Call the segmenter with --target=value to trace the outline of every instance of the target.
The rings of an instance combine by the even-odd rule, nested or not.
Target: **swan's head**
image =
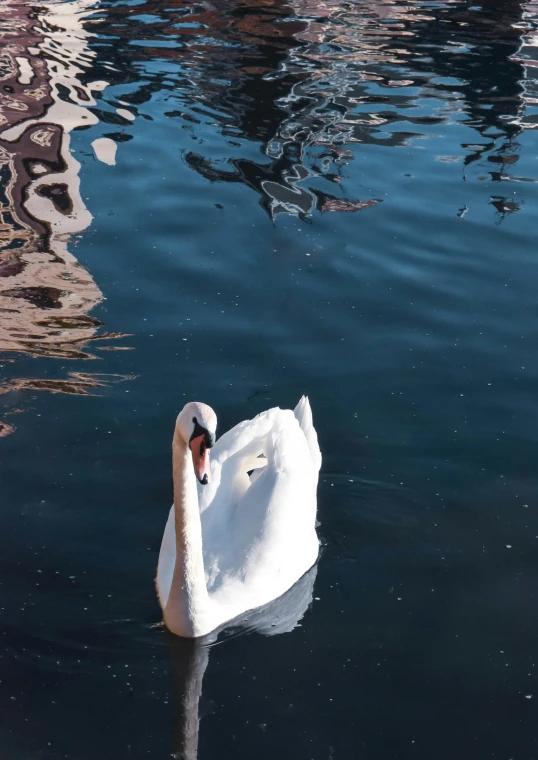
[[[180,435],[191,450],[195,473],[200,483],[204,485],[208,483],[210,475],[209,460],[209,449],[214,445],[216,433],[217,419],[214,411],[206,404],[199,402],[189,402],[183,409],[178,416],[176,424],[176,433]]]

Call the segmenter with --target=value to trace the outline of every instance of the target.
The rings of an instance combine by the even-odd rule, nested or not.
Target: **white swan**
[[[317,560],[319,544],[316,532],[316,493],[321,457],[308,399],[303,397],[294,411],[273,408],[239,424],[215,442],[216,416],[209,406],[196,402],[187,404],[177,418],[173,442],[174,504],[170,511],[160,550],[156,584],[165,624],[173,633],[186,637],[203,636],[246,612],[271,602],[286,592]]]

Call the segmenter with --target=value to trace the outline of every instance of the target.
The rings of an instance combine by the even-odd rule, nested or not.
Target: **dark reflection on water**
[[[0,168],[2,177],[0,275],[0,753],[7,758],[312,758],[536,758],[538,523],[536,386],[538,381],[535,222],[537,201],[538,3],[509,1],[319,2],[132,0],[23,3],[8,1],[0,18]],[[201,398],[216,407],[220,431],[270,405],[292,406],[305,391],[311,399],[324,457],[319,494],[320,533],[324,549],[313,588],[295,590],[302,601],[246,623],[248,635],[223,634],[209,647],[174,640],[160,628],[153,578],[171,494],[169,443],[174,416],[186,399]]]
[[[465,3],[319,2],[315,3],[235,2],[217,3],[154,2],[112,8],[102,27],[114,40],[118,67],[152,56],[174,64],[174,72],[165,66],[152,80],[164,79],[164,90],[179,84],[182,91],[182,107],[163,114],[179,120],[198,145],[183,154],[188,165],[211,181],[242,182],[259,192],[262,204],[272,216],[282,212],[308,216],[315,210],[354,210],[333,202],[349,203],[343,182],[346,164],[355,158],[348,148],[354,143],[402,146],[461,113],[487,142],[479,145],[462,145],[466,165],[486,155],[493,175],[500,180],[504,167],[517,161],[517,138],[521,105],[521,65],[509,55],[516,52],[522,37],[522,3],[492,3],[479,7]],[[232,150],[226,160],[203,148],[204,140],[196,135],[197,123],[219,127]],[[260,156],[255,159],[242,154],[243,141],[260,141]],[[154,87],[146,84],[137,94],[136,101],[144,101]],[[125,13],[133,19],[126,34]],[[425,109],[416,101],[419,87]]]

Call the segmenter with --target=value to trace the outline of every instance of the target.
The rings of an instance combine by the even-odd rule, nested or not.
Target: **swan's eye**
[[[200,456],[202,457],[204,456],[205,448],[206,448],[205,443],[203,440],[200,445]]]

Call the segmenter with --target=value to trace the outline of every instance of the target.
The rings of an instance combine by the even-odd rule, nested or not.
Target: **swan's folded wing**
[[[232,609],[253,609],[270,601],[286,591],[315,561],[318,551],[318,542],[315,527],[317,474],[303,429],[292,411],[276,409],[265,413],[263,426],[254,428],[242,438],[242,447],[235,448],[239,437],[229,446],[223,442],[223,450],[235,452],[229,457],[216,460],[216,475],[221,478],[212,501],[202,513],[202,529],[204,544],[204,560],[209,591],[214,601]],[[252,453],[266,454],[265,465],[250,479],[245,471],[252,466]]]
[[[312,419],[312,412],[307,398],[303,396],[294,412],[276,407],[263,412],[252,419],[240,423],[219,438],[211,451],[211,482],[199,489],[200,507],[203,514],[211,506],[211,511],[220,513],[221,518],[233,512],[249,486],[257,479],[257,475],[250,480],[246,472],[266,466],[266,459],[256,463],[257,458],[264,455],[273,461],[275,437],[281,442],[277,448],[279,452],[279,460],[287,451],[292,465],[296,468],[300,462],[308,460],[318,473],[321,462],[321,455]],[[303,441],[306,441],[304,460],[299,457],[299,450],[303,449]],[[208,524],[214,524],[215,514]]]
[[[314,563],[319,548],[315,528],[317,472],[312,461],[307,441],[298,421],[291,410],[279,410],[274,416],[274,424],[266,441],[267,462],[258,477],[251,479],[249,486],[237,501],[225,530],[211,532],[218,544],[218,565],[220,573],[211,589],[232,601],[236,595],[253,595],[246,608],[259,606],[272,598],[264,596],[269,588],[277,588],[274,598],[282,593]],[[227,536],[224,546],[221,538]]]
[[[275,413],[282,410],[272,409],[259,414],[255,418],[240,423],[222,435],[216,442],[210,453],[211,467],[211,479],[208,485],[199,488],[200,507],[202,512],[209,508],[222,513],[233,511],[238,500],[243,494],[248,483],[247,472],[265,465],[265,461],[255,461],[267,449],[267,442],[275,423]]]
[[[245,456],[258,455],[254,453],[259,449],[258,453],[264,448],[265,442],[275,423],[275,418],[281,410],[275,408],[263,412],[252,419],[243,421],[222,435],[216,442],[211,452],[211,458],[217,462],[222,462],[241,451]]]

